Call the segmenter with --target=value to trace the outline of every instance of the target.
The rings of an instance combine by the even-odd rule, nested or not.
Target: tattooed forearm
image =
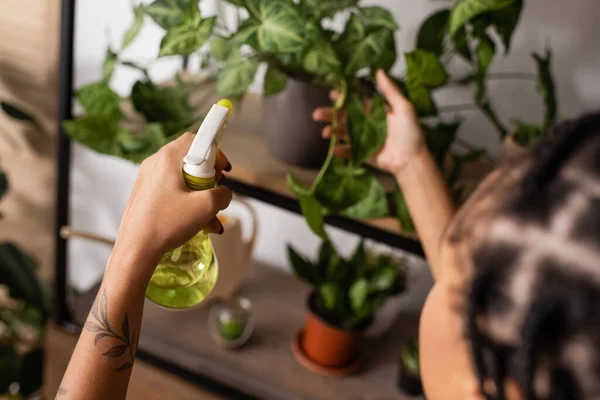
[[[58,392],[57,390],[57,394],[55,398],[55,399],[59,397],[60,396],[64,395],[68,393],[68,390],[62,387],[59,387]]]
[[[120,371],[132,368],[135,358],[135,353],[137,346],[137,339],[134,331],[130,333],[130,327],[127,312],[121,324],[121,329],[122,335],[118,334],[111,326],[108,319],[106,291],[105,289],[97,298],[91,310],[91,315],[85,325],[85,329],[96,334],[94,341],[96,347],[102,339],[107,338],[111,340],[111,345],[106,351],[102,353],[105,357],[120,358],[125,354],[127,360],[115,370]]]

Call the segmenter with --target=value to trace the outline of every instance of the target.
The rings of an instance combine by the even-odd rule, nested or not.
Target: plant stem
[[[330,143],[326,159],[317,176],[313,182],[310,189],[311,195],[315,193],[317,187],[331,163],[333,159],[335,148],[337,144],[338,122],[338,113],[342,108],[345,103],[348,89],[346,81],[342,81],[340,97],[335,101],[333,110],[332,121],[332,132],[330,140]]]

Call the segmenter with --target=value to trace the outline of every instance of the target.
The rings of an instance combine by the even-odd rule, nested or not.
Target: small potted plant
[[[232,299],[220,301],[211,306],[209,317],[209,328],[214,341],[221,346],[227,348],[236,348],[242,346],[249,340],[254,328],[254,317],[250,300],[242,297],[236,297]]]
[[[403,347],[401,357],[401,361],[399,369],[398,386],[403,392],[411,396],[423,395],[423,390],[420,375],[420,369],[418,345],[418,341],[414,340],[407,343]]]
[[[364,332],[373,321],[374,316],[390,297],[397,295],[404,290],[406,278],[406,263],[389,255],[375,254],[366,251],[364,243],[360,243],[350,260],[339,255],[331,242],[326,241],[321,246],[317,262],[313,263],[300,256],[292,247],[288,246],[289,259],[298,278],[311,285],[315,290],[309,295],[306,324],[303,330],[293,341],[294,354],[305,365],[316,371],[335,374],[339,371],[349,371],[359,364],[359,346]]]

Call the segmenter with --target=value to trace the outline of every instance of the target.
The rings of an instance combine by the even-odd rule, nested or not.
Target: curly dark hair
[[[471,354],[483,395],[488,399],[505,399],[504,384],[508,377],[517,381],[526,399],[577,400],[600,399],[600,112],[557,125],[550,141],[540,144],[531,154],[501,166],[498,178],[486,185],[470,203],[472,209],[458,217],[450,232],[450,241],[468,248],[459,261],[468,268],[472,277],[466,291],[466,333],[471,349]]]

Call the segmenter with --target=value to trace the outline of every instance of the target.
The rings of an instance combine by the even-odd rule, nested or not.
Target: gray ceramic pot
[[[273,157],[285,163],[306,168],[317,168],[321,166],[327,154],[329,141],[321,138],[321,131],[325,124],[313,122],[312,112],[318,107],[331,105],[327,89],[315,87],[293,79],[289,79],[286,88],[281,92],[273,96],[264,97],[263,120],[268,148]]]

